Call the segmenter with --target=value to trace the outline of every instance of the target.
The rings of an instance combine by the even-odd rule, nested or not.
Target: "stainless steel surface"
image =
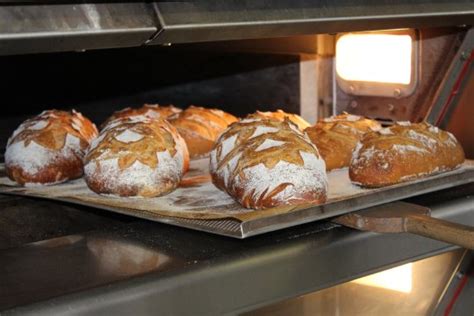
[[[333,2],[325,0],[311,1],[307,0],[293,1],[288,0],[254,1],[202,1],[115,2],[83,3],[72,1],[28,1],[8,1],[0,7],[0,54],[4,55],[45,52],[84,50],[101,48],[126,47],[154,44],[167,45],[174,43],[187,43],[256,38],[270,38],[287,36],[330,33],[361,30],[447,26],[471,23],[474,17],[474,0],[438,1],[417,0],[409,1],[376,1],[370,0],[358,1],[350,0]]]
[[[450,66],[438,91],[432,106],[426,118],[427,121],[431,123],[445,128],[450,118],[453,113],[461,95],[460,90],[461,92],[474,70],[474,63],[472,62],[474,58],[474,29],[471,28],[466,34],[456,54],[452,60]]]
[[[302,316],[325,315],[332,316],[371,315],[398,316],[402,315],[419,316],[433,315],[434,303],[454,270],[462,255],[463,250],[455,250],[406,264],[370,275],[332,287],[272,304],[239,316],[254,316],[297,315]]]
[[[122,216],[117,214],[100,212],[100,210],[92,210],[84,211],[82,207],[76,205],[63,203],[56,203],[53,208],[50,201],[1,195],[0,200],[1,211],[0,214],[0,249],[14,248],[24,244],[53,238],[62,236],[75,234],[93,230],[108,228],[118,224],[132,222],[133,218]]]
[[[374,1],[370,0],[358,1],[349,0],[345,1],[334,1],[320,0],[316,1],[302,0],[297,1],[287,0],[257,1],[214,1],[155,2],[155,6],[159,20],[161,31],[151,43],[156,44],[225,40],[230,39],[263,38],[320,33],[330,33],[350,31],[431,26],[430,27],[451,25],[470,24],[474,17],[474,0],[438,1],[415,0],[409,1]]]
[[[461,144],[468,159],[474,159],[474,124],[472,124],[472,119],[474,116],[474,93],[474,71],[471,71],[469,78],[466,78],[466,84],[458,91],[459,97],[459,101],[456,102],[456,105],[447,123],[442,122],[446,127],[458,140]]]
[[[474,300],[471,299],[474,297],[474,252],[466,249],[459,263],[439,298],[432,314],[436,316],[447,315],[467,315],[474,310]],[[456,292],[460,293],[456,297]]]
[[[133,3],[110,3],[31,5],[8,5],[0,6],[0,55],[6,55],[30,53],[83,50],[102,48],[124,47],[139,46],[143,44],[157,32],[154,13],[150,5],[144,2],[135,2]]]
[[[453,249],[445,244],[409,234],[379,234],[360,232],[322,222],[309,224],[244,240],[235,240],[149,222],[139,222],[106,230],[86,233],[28,245],[14,249],[0,251],[0,309],[3,315],[47,315],[68,314],[81,315],[100,314],[104,315],[187,314],[192,315],[236,313],[345,282],[377,271]],[[430,207],[436,217],[472,225],[474,224],[473,184],[415,198],[412,202]],[[133,265],[120,260],[134,255],[137,260]],[[162,258],[162,265],[157,264],[156,257]]]

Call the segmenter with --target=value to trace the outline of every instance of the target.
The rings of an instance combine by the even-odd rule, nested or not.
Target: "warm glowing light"
[[[387,270],[352,281],[352,282],[364,285],[382,288],[396,291],[406,293],[410,293],[412,289],[412,262],[404,265]]]
[[[380,34],[345,34],[340,37],[336,44],[336,70],[338,75],[342,78],[349,81],[361,81],[390,83],[409,84],[411,78],[412,64],[411,60],[412,56],[412,38],[408,35]]]

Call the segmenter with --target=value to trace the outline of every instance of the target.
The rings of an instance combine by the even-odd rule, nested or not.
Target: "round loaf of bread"
[[[433,174],[451,170],[462,164],[465,158],[462,147],[453,135],[427,123],[412,124],[408,122],[401,122],[388,128],[381,129],[380,131],[367,133],[357,145],[353,153],[349,171],[350,179],[355,183],[367,187],[379,187],[398,183],[427,176]]]
[[[189,152],[191,158],[201,157],[206,155],[209,153],[218,137],[227,127],[230,123],[237,121],[236,117],[223,111],[216,109],[210,109],[201,107],[191,106],[170,120],[184,139],[187,145]]]
[[[326,201],[327,181],[325,165],[316,148],[305,134],[299,130],[297,126],[287,119],[283,121],[259,119],[245,119],[231,125],[219,138],[210,155],[210,169],[213,182],[217,187],[226,192],[246,208],[261,209],[284,205],[294,205],[310,203],[322,203]]]
[[[152,119],[143,117],[138,117],[118,119],[110,123],[102,130],[97,139],[93,141],[85,158],[85,180],[90,189],[97,193],[124,196],[155,197],[169,193],[177,187],[185,170],[189,159],[186,146],[174,127],[164,119]]]
[[[157,104],[145,104],[139,108],[132,108],[128,107],[119,111],[114,112],[101,126],[102,129],[108,124],[113,121],[117,119],[126,118],[140,117],[157,118],[163,118],[167,119],[179,113],[183,110],[172,105],[166,106],[161,106]]]
[[[267,112],[257,111],[254,113],[249,115],[248,118],[253,118],[272,119],[280,121],[282,121],[286,118],[287,118],[292,122],[298,126],[300,130],[304,130],[310,126],[310,124],[300,116],[296,114],[288,113],[285,112],[279,109],[279,110],[273,112],[269,111]]]
[[[55,110],[47,110],[33,118],[27,120],[18,127],[8,141],[5,154],[5,166],[8,177],[21,185],[30,184],[54,184],[81,177],[83,173],[83,159],[90,142],[97,136],[97,129],[92,122],[74,110],[70,112]]]
[[[317,147],[321,155],[325,161],[327,170],[332,170],[349,166],[354,148],[358,142],[367,131],[375,131],[381,129],[381,125],[376,121],[359,116],[345,113],[320,120],[313,126],[305,130],[311,140]]]

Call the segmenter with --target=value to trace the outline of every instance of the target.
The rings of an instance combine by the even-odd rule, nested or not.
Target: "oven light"
[[[412,262],[404,265],[400,266],[387,270],[367,276],[353,281],[352,282],[363,285],[381,288],[395,291],[405,293],[410,293],[412,289],[412,277],[413,267]]]
[[[372,96],[392,97],[399,98],[408,96],[413,93],[416,88],[418,79],[419,51],[419,39],[418,32],[413,29],[399,29],[393,30],[350,33],[338,35],[336,40],[335,67],[336,81],[341,90],[349,95]]]
[[[390,83],[409,84],[411,79],[412,38],[408,35],[374,34],[345,34],[340,37],[336,44],[336,70],[338,75],[345,80],[358,81]]]

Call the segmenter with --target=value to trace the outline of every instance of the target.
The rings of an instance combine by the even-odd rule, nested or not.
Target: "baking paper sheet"
[[[23,195],[63,201],[86,205],[140,217],[140,213],[146,214],[148,219],[153,214],[158,215],[185,218],[204,219],[235,218],[242,221],[271,216],[311,207],[313,205],[301,205],[297,207],[289,206],[257,211],[244,208],[224,192],[219,190],[211,183],[208,171],[208,159],[192,160],[190,170],[186,175],[180,187],[173,192],[165,196],[154,198],[127,198],[111,196],[99,195],[88,189],[83,179],[79,179],[52,186],[33,186],[21,187],[4,176],[0,178],[0,193]],[[417,182],[429,181],[436,178],[444,177],[474,169],[474,161],[467,161],[459,168],[449,172],[392,186],[375,189],[365,189],[351,183],[349,179],[347,168],[332,171],[328,173],[329,184],[328,199],[325,205],[344,200],[354,199],[362,195],[375,194],[382,191],[390,190]]]

